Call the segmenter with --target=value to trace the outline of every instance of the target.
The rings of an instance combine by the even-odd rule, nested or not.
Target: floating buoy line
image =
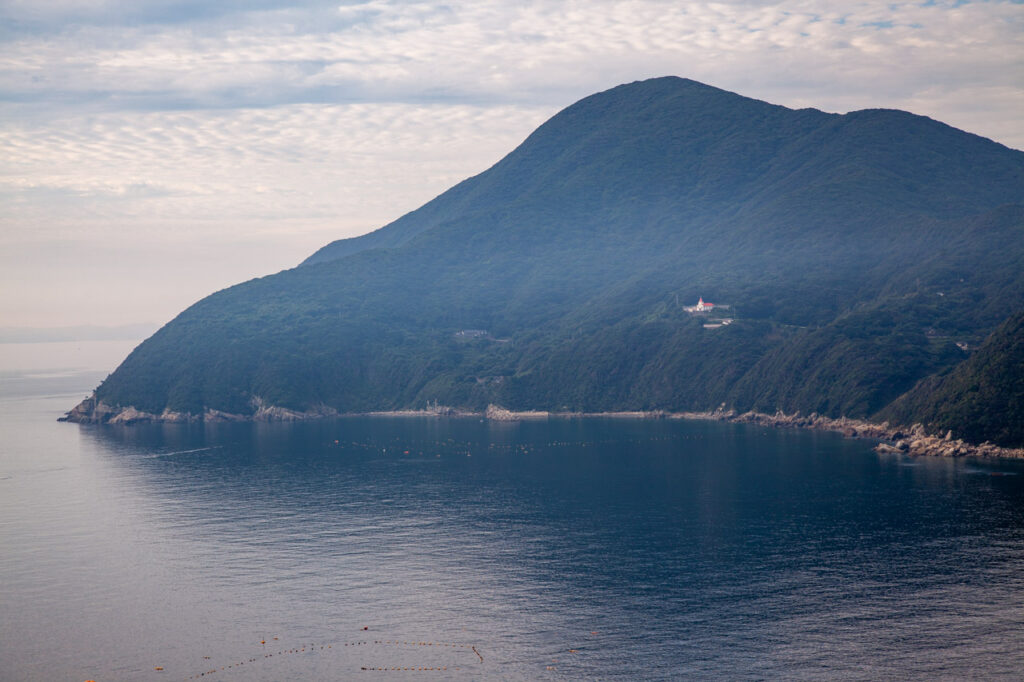
[[[442,454],[471,456],[471,452],[492,451],[525,454],[548,448],[587,448],[602,445],[640,445],[657,442],[700,440],[705,440],[702,434],[672,434],[663,436],[635,437],[599,439],[591,440],[551,441],[523,443],[505,443],[445,440],[435,441],[394,441],[388,445],[355,441],[343,441],[338,439],[328,442],[328,446],[341,449],[353,449],[379,453],[384,456],[393,455],[400,457],[434,455],[440,458]]]
[[[364,647],[369,648],[402,647],[417,647],[460,650],[473,653],[482,664],[485,659],[474,644],[447,642],[390,640],[366,640],[335,643],[317,643],[303,644],[274,652],[270,652],[199,672],[189,676],[185,680],[198,680],[214,676],[218,673],[236,669],[247,665],[251,666],[264,660],[306,653],[316,653],[335,649]],[[463,666],[436,664],[432,666],[363,665],[359,666],[359,671],[390,672],[417,672],[461,670]],[[265,648],[267,643],[265,639],[260,641],[260,645]],[[164,667],[156,666],[155,671],[164,671]],[[203,656],[205,660],[210,660],[210,656]]]
[[[392,640],[368,640],[336,643],[317,643],[303,644],[274,652],[265,652],[260,655],[217,667],[216,666],[189,676],[185,680],[204,680],[219,673],[257,664],[262,660],[306,653],[317,653],[329,650],[347,648],[372,648],[399,647],[448,649],[465,652],[472,652],[477,658],[480,664],[484,664],[484,657],[474,644],[449,642]],[[358,670],[362,672],[444,672],[449,671],[474,670],[476,666],[471,663],[468,667],[465,662],[459,665],[436,664],[432,665],[359,665]],[[582,652],[577,648],[568,648],[568,654],[578,655]],[[259,642],[264,650],[269,641],[264,639]],[[164,666],[155,666],[154,671],[165,672]],[[547,665],[546,670],[552,671],[557,669],[555,665]],[[560,659],[552,659],[551,664],[557,664]],[[599,635],[597,631],[590,631],[591,636]],[[212,658],[204,654],[203,659],[208,661]],[[278,641],[276,636],[271,640]],[[95,682],[93,679],[84,682]]]

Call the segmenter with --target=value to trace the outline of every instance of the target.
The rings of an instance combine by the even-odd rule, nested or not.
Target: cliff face
[[[135,350],[97,390],[94,405],[76,414],[204,418],[304,418],[309,415],[418,408],[435,401],[481,412],[492,402],[517,410],[601,412],[704,410],[723,403],[737,410],[871,418],[925,377],[947,371],[966,357],[957,344],[974,347],[1024,301],[1024,154],[917,115],[878,110],[839,115],[774,106],[687,80],[668,78],[629,84],[586,98],[553,117],[497,165],[375,233],[326,246],[297,268],[220,291],[187,309]],[[701,298],[730,306],[730,325],[715,325],[684,310]],[[489,331],[477,338],[457,334],[466,329]]]
[[[166,408],[160,413],[148,412],[138,409],[133,406],[112,406],[98,399],[93,395],[84,399],[63,417],[59,421],[87,424],[96,424],[127,425],[141,423],[235,422],[250,421],[272,422],[277,421],[301,421],[326,417],[338,416],[339,412],[323,405],[317,410],[301,411],[265,404],[260,399],[255,399],[251,411],[244,413],[231,413],[209,408],[198,414],[170,410]]]
[[[119,410],[108,405],[100,403],[94,395],[84,399],[64,416],[58,420],[77,423],[106,423],[113,414],[119,411]]]
[[[194,415],[186,413],[177,412],[167,409],[158,414],[140,410],[132,406],[112,406],[98,399],[94,395],[86,398],[59,420],[63,421],[86,424],[119,424],[124,425],[153,422],[176,423],[195,421],[202,421],[206,415]]]

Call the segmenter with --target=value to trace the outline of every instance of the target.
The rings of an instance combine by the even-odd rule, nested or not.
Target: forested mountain
[[[884,411],[885,415],[900,423],[917,421],[938,432],[950,430],[968,442],[990,441],[998,445],[1016,446],[1024,442],[1024,310],[1002,324],[970,358],[959,365],[946,376],[930,376]]]
[[[662,78],[625,85],[585,98],[553,117],[499,163],[375,233],[326,245],[299,267],[220,291],[190,307],[135,350],[97,390],[96,399],[110,406],[201,414],[211,410],[250,415],[262,404],[302,411],[358,411],[423,406],[429,401],[474,409],[492,402],[523,409],[702,409],[718,405],[871,418],[925,377],[947,371],[968,357],[959,345],[975,346],[1024,303],[1024,153],[907,112],[874,109],[841,115],[775,106],[684,79]],[[711,313],[687,311],[699,298],[720,304]]]

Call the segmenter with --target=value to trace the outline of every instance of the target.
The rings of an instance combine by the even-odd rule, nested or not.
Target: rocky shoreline
[[[922,424],[915,424],[909,427],[891,425],[887,422],[878,423],[844,417],[830,418],[813,413],[809,415],[777,413],[771,414],[752,412],[739,413],[734,411],[719,409],[714,411],[672,413],[671,418],[696,419],[756,424],[775,427],[788,427],[837,432],[847,437],[878,440],[875,451],[884,454],[903,454],[912,456],[969,457],[990,457],[1024,459],[1024,448],[1008,448],[989,443],[973,444],[953,437],[953,432],[948,432],[943,436],[929,435]]]
[[[337,410],[324,406],[314,411],[297,411],[277,406],[267,405],[257,398],[253,400],[253,412],[249,414],[232,413],[208,408],[201,414],[173,411],[165,408],[160,414],[141,410],[131,406],[125,407],[111,406],[90,395],[57,421],[85,424],[102,424],[125,425],[145,423],[200,423],[248,422],[297,421],[343,416]]]
[[[954,438],[951,431],[942,436],[929,435],[921,423],[907,427],[847,418],[830,418],[813,413],[809,415],[777,413],[738,412],[721,408],[702,412],[622,411],[586,413],[580,412],[516,411],[492,404],[483,412],[436,405],[420,410],[400,410],[357,413],[342,413],[325,405],[311,411],[298,411],[266,404],[258,398],[252,399],[253,412],[249,414],[230,413],[208,408],[201,414],[178,412],[165,409],[160,414],[139,410],[134,407],[110,406],[91,395],[58,420],[72,423],[126,425],[148,423],[288,422],[347,416],[396,417],[476,417],[498,422],[511,422],[555,418],[601,418],[706,420],[837,432],[847,437],[878,440],[875,451],[884,454],[900,454],[915,456],[1010,458],[1024,459],[1024,448],[1008,448],[989,443],[973,444]]]

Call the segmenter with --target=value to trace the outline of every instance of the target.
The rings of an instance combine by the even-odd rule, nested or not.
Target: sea
[[[707,422],[584,418],[495,423],[473,418],[346,418],[298,423],[87,426],[56,422],[131,351],[132,341],[0,345],[0,680],[13,681],[215,680],[353,680],[1022,679],[1024,673],[1024,464],[968,459],[918,459],[872,452],[873,443],[826,433]]]

